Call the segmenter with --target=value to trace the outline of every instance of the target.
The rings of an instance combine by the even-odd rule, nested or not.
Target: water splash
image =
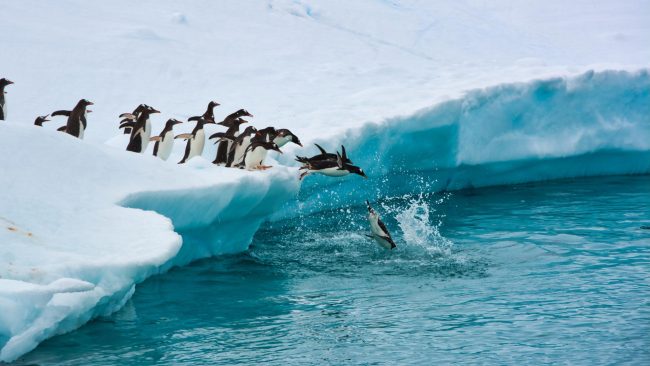
[[[407,244],[417,246],[423,248],[430,254],[447,256],[451,254],[452,242],[440,234],[439,228],[442,223],[440,219],[434,224],[432,217],[435,210],[427,201],[424,195],[419,195],[408,200],[408,206],[394,216],[403,234],[403,239]],[[441,203],[448,197],[444,196],[433,203],[437,204]]]

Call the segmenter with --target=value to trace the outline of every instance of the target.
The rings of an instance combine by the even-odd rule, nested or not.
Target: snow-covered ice
[[[182,119],[202,113],[208,101],[218,100],[217,118],[244,107],[254,114],[253,125],[288,127],[306,144],[319,139],[331,148],[345,142],[353,159],[374,177],[399,171],[432,170],[433,189],[448,189],[585,175],[649,172],[650,136],[649,83],[650,1],[607,2],[575,1],[424,1],[348,0],[190,1],[97,2],[2,1],[0,29],[0,76],[17,82],[7,88],[8,121],[0,123],[0,361],[14,360],[48,337],[74,329],[94,317],[117,310],[132,295],[136,284],[151,275],[205,256],[245,250],[260,223],[282,207],[281,216],[291,215],[289,202],[299,189],[295,168],[277,167],[267,172],[248,172],[213,167],[214,146],[208,143],[203,157],[177,167],[182,146],[178,143],[169,162],[124,152],[125,137],[117,133],[118,115],[144,102],[164,112],[152,118],[156,134],[169,117]],[[53,131],[65,121],[57,117],[40,129],[30,125],[36,116],[71,107],[82,97],[95,102],[84,142]],[[365,190],[351,178],[343,182],[346,194]],[[305,189],[318,189],[312,182],[332,182],[310,176]],[[294,147],[279,160],[289,166]],[[177,133],[189,131],[193,123],[176,127]],[[208,125],[207,136],[220,128]]]

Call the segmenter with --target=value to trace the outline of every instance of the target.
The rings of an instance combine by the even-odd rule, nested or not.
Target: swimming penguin
[[[42,124],[45,122],[50,121],[50,120],[46,118],[50,115],[49,114],[42,116],[38,116],[35,120],[34,125],[43,127],[42,126]]]
[[[184,155],[182,159],[178,164],[182,164],[186,162],[190,159],[196,156],[200,156],[203,152],[205,140],[204,124],[215,124],[214,120],[207,120],[200,118],[197,122],[195,127],[191,133],[187,133],[176,136],[175,138],[182,138],[187,141]]]
[[[287,129],[277,129],[273,140],[279,147],[282,147],[288,143],[288,142],[292,142],[302,147],[303,146],[298,137],[289,130]]]
[[[252,117],[254,116],[244,109],[241,109],[229,115],[222,121],[217,124],[227,127],[228,129],[226,132],[230,135],[237,137],[239,133],[239,126],[243,123],[247,123],[247,121],[240,118],[245,116]],[[217,149],[217,153],[215,158],[212,164],[222,164],[226,165],[228,160],[228,153],[233,142],[229,140],[219,142]]]
[[[251,139],[256,135],[257,129],[253,126],[248,126],[243,132],[238,135],[231,146],[230,150],[228,154],[228,160],[226,166],[236,166],[242,163],[246,151],[248,147],[251,143]]]
[[[62,116],[67,116],[68,118],[66,125],[58,129],[58,130],[69,134],[78,138],[83,139],[85,130],[87,126],[86,114],[88,113],[87,106],[94,104],[86,99],[81,99],[73,109],[72,111],[62,110],[56,111],[50,114],[52,117],[61,115]]]
[[[382,247],[386,249],[393,249],[397,247],[387,229],[386,225],[382,222],[379,216],[370,205],[369,201],[366,201],[368,210],[368,220],[370,224],[372,235],[365,235],[373,239]]]
[[[1,78],[3,79],[0,79],[0,120],[5,120],[7,116],[7,109],[4,95],[6,92],[4,91],[5,87],[9,85],[14,84],[13,82],[5,78]]]
[[[120,122],[120,128],[122,128],[124,134],[130,134],[140,114],[150,106],[145,104],[141,104],[136,107],[132,113],[123,113],[118,116],[123,119]]]
[[[171,153],[173,148],[174,135],[173,134],[173,126],[183,122],[175,119],[170,119],[166,122],[165,126],[158,136],[151,137],[149,141],[155,141],[153,155],[158,157],[161,159],[166,161]]]
[[[341,155],[337,152],[337,160],[327,159],[322,160],[318,159],[306,159],[302,157],[297,157],[296,160],[304,164],[300,169],[304,171],[300,175],[299,179],[303,179],[307,175],[316,173],[333,177],[338,177],[345,176],[352,173],[367,178],[366,174],[359,167],[346,162],[349,160],[343,147],[343,155]]]
[[[221,104],[215,101],[210,101],[207,107],[207,109],[202,116],[194,116],[189,118],[188,121],[197,121],[202,118],[206,120],[214,121],[215,119],[213,109]]]
[[[248,170],[265,170],[271,168],[271,166],[264,166],[264,160],[269,150],[273,150],[278,152],[282,154],[282,152],[279,148],[278,145],[273,142],[259,141],[253,141],[247,149],[244,158],[244,162],[243,166]]]
[[[140,113],[136,122],[132,125],[132,129],[129,143],[126,150],[138,153],[144,153],[150,141],[152,129],[150,118],[151,114],[159,113],[161,112],[149,106],[147,106]],[[124,124],[120,127],[124,126]]]

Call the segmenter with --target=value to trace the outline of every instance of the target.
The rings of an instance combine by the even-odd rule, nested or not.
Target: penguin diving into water
[[[248,170],[265,170],[270,168],[273,166],[264,166],[264,160],[269,150],[277,151],[282,154],[282,152],[279,148],[277,144],[273,142],[261,141],[253,141],[248,147],[245,153],[244,160],[244,167]]]
[[[130,139],[126,149],[133,152],[140,153],[144,153],[150,141],[152,128],[149,115],[161,112],[149,106],[145,106],[145,108],[140,112],[135,124],[128,122],[121,125],[120,128],[124,128],[128,124],[132,129]]]
[[[197,122],[195,127],[191,133],[181,134],[175,137],[176,139],[181,138],[187,141],[184,155],[182,159],[178,164],[183,164],[193,157],[202,155],[205,143],[205,137],[204,124],[215,124],[214,120],[208,120],[200,118]]]
[[[6,92],[4,91],[5,87],[9,85],[14,84],[13,82],[5,78],[1,78],[3,79],[0,79],[0,120],[5,120],[7,116],[7,110],[6,103],[4,95]]]
[[[58,130],[69,134],[80,139],[83,139],[85,130],[87,126],[86,114],[92,111],[87,110],[87,106],[94,104],[86,99],[81,99],[73,109],[72,111],[64,110],[59,110],[51,113],[51,117],[58,116],[66,116],[68,117],[66,125],[58,129]]]
[[[168,159],[172,151],[174,138],[173,131],[173,126],[183,122],[175,119],[170,119],[166,122],[165,126],[158,136],[151,137],[149,141],[155,141],[153,155],[156,156],[165,161]]]
[[[379,216],[370,205],[369,201],[366,201],[367,206],[368,210],[368,219],[372,235],[365,235],[373,239],[382,247],[386,249],[393,249],[397,247],[387,229],[386,225],[383,223]]]
[[[240,117],[252,117],[254,116],[244,109],[241,109],[229,115],[221,122],[217,123],[228,128],[226,132],[227,136],[237,137],[239,134],[239,125],[249,122]],[[229,139],[219,142],[215,159],[214,158],[213,164],[221,164],[226,165],[228,161],[228,153],[234,141]]]
[[[304,171],[300,175],[299,179],[301,180],[308,175],[316,173],[332,177],[338,177],[345,176],[352,173],[367,178],[366,174],[364,172],[360,167],[353,165],[348,157],[344,147],[342,145],[342,155],[337,152],[336,155],[336,159],[332,159],[330,154],[326,153],[322,149],[322,153],[311,158],[301,157],[296,157],[296,161],[300,162],[304,165],[299,169]]]

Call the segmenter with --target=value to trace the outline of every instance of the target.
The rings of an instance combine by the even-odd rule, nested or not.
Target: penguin
[[[337,157],[337,153],[329,153],[323,148],[319,145],[314,143],[314,145],[318,148],[321,153],[310,158],[300,156],[296,156],[296,161],[306,164],[318,161],[329,160],[336,161]],[[347,164],[354,164],[347,156],[345,146],[341,145],[342,151],[343,162]]]
[[[161,112],[149,106],[147,106],[140,113],[136,122],[132,125],[132,129],[130,139],[126,149],[133,152],[140,153],[144,153],[150,141],[151,133],[152,129],[150,119],[151,114],[159,113]],[[125,125],[124,123],[121,128]]]
[[[173,148],[174,135],[173,134],[173,126],[183,122],[175,119],[170,119],[166,122],[165,126],[158,136],[151,137],[149,141],[155,141],[153,155],[158,157],[163,160],[166,161],[171,153]]]
[[[392,250],[397,247],[392,238],[386,226],[382,221],[379,216],[370,205],[369,201],[366,201],[367,206],[368,210],[368,219],[372,235],[365,235],[373,239],[383,248]]]
[[[252,138],[258,133],[256,128],[252,126],[248,126],[243,132],[238,135],[234,142],[231,146],[228,156],[228,160],[226,166],[236,166],[242,163],[245,153],[248,147],[251,143]]]
[[[215,124],[214,120],[208,120],[200,118],[197,122],[195,127],[191,133],[182,134],[175,137],[176,139],[181,138],[185,139],[187,141],[184,155],[182,159],[178,164],[183,164],[193,157],[202,155],[205,143],[205,139],[204,124]]]
[[[66,116],[68,117],[66,125],[58,129],[58,130],[69,134],[80,139],[83,139],[87,123],[86,116],[89,111],[87,110],[87,106],[95,104],[85,99],[81,99],[73,109],[72,111],[64,110],[59,110],[51,113],[51,117],[58,116]]]
[[[9,85],[14,84],[15,83],[5,78],[1,78],[3,79],[0,79],[0,120],[5,120],[7,116],[7,110],[6,103],[4,95],[6,92],[4,91],[5,87]]]
[[[37,126],[41,126],[42,128],[43,123],[46,122],[50,121],[50,120],[46,118],[50,115],[49,114],[42,116],[38,116],[35,120],[34,125]]]
[[[303,146],[298,137],[289,130],[287,129],[277,129],[273,140],[280,148],[287,144],[288,142],[292,142],[302,147]]]
[[[343,156],[337,152],[337,160],[327,159],[322,160],[318,159],[308,159],[305,161],[303,157],[297,157],[296,160],[304,164],[299,170],[303,170],[300,175],[299,179],[301,180],[308,175],[316,173],[332,177],[338,177],[345,176],[349,174],[357,174],[367,179],[367,177],[363,170],[359,167],[347,162],[349,160],[343,147]]]
[[[279,148],[278,145],[273,142],[259,141],[253,141],[247,149],[244,158],[244,162],[243,166],[248,170],[266,170],[272,167],[263,165],[264,160],[269,150],[273,150],[278,152],[282,154],[282,152]]]
[[[149,106],[145,104],[141,104],[137,107],[136,107],[132,113],[123,113],[119,115],[119,118],[124,118],[120,122],[120,128],[123,128],[123,134],[130,134],[134,125],[138,118],[141,113],[149,107]]]
[[[214,121],[215,120],[214,115],[214,111],[213,113],[214,108],[220,105],[218,102],[214,101],[210,101],[207,107],[207,109],[205,113],[201,116],[194,116],[189,118],[188,121],[197,121],[202,118],[206,120]]]
[[[238,136],[239,127],[241,123],[246,123],[247,121],[240,118],[245,116],[252,117],[254,116],[244,109],[241,109],[229,115],[221,122],[217,123],[228,128],[227,133],[236,137]],[[233,142],[230,140],[220,142],[217,148],[217,153],[215,158],[212,164],[222,164],[226,165],[228,160],[228,153]]]

